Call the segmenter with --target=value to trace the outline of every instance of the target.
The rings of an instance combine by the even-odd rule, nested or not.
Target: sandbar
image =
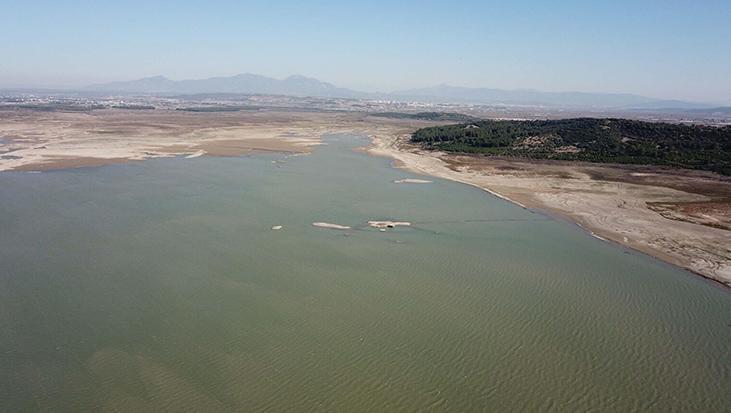
[[[349,226],[323,222],[313,222],[311,225],[316,227],[323,228],[341,230],[348,230],[352,228]]]

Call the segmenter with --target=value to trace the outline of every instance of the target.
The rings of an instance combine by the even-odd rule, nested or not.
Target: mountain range
[[[204,79],[181,80],[177,81],[161,76],[150,77],[129,81],[123,81],[92,85],[84,88],[88,91],[157,94],[187,94],[210,93],[263,94],[328,97],[359,97],[360,93],[311,78],[295,75],[282,80],[254,74],[240,74],[235,76],[225,77],[215,77]]]
[[[87,86],[84,90],[90,92],[99,92],[133,94],[192,94],[215,93],[250,94],[265,94],[341,98],[383,99],[408,101],[412,100],[436,103],[459,103],[505,105],[548,106],[554,107],[636,109],[699,109],[711,107],[711,105],[675,100],[656,99],[630,94],[577,92],[547,92],[527,89],[511,90],[484,88],[473,88],[444,85],[424,88],[403,90],[387,93],[370,93],[343,88],[309,77],[294,75],[281,80],[254,74],[240,74],[228,77],[215,77],[204,79],[172,80],[162,76],[149,77],[130,81],[121,81]]]

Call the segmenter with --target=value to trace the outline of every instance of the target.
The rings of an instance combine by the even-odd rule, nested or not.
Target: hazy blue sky
[[[656,97],[731,103],[731,1],[704,0],[688,1],[502,1],[246,1],[64,1],[0,0],[0,86],[29,85],[74,85],[163,74],[174,79],[205,77],[249,72],[283,78],[293,73],[311,76],[345,87],[371,91],[426,86],[440,83],[501,88],[531,88],[554,91],[570,90],[636,93]]]

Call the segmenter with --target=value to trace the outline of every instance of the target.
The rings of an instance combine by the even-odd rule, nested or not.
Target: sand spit
[[[402,179],[393,181],[394,183],[399,184],[405,183],[410,184],[424,184],[433,183],[433,181],[420,179],[413,179],[410,178],[406,179]]]
[[[349,226],[323,222],[313,222],[312,225],[313,226],[320,228],[334,229],[339,230],[348,230],[352,228]]]
[[[206,151],[202,150],[199,150],[194,153],[187,156],[186,155],[186,159],[196,158],[202,156],[206,154]]]
[[[408,143],[408,134],[371,134],[373,146],[367,150],[372,154],[395,159],[395,166],[417,173],[444,178],[478,187],[522,207],[541,209],[574,221],[598,239],[612,241],[643,252],[731,287],[731,231],[724,228],[731,218],[731,179],[704,172],[674,170],[650,167],[522,160],[468,155],[457,155],[423,150]]]
[[[371,227],[380,229],[393,228],[400,226],[411,226],[411,222],[393,221],[368,221],[368,225]]]

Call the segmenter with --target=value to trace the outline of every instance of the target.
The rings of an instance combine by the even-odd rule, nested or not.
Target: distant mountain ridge
[[[254,74],[240,74],[234,76],[184,80],[172,80],[162,76],[149,77],[130,81],[121,81],[87,86],[84,91],[124,93],[159,94],[194,94],[217,93],[246,94],[265,94],[341,98],[356,98],[423,101],[437,103],[458,103],[504,105],[546,106],[559,107],[584,108],[645,109],[702,109],[712,107],[711,105],[675,100],[666,100],[650,98],[632,94],[577,92],[548,92],[533,90],[509,90],[485,88],[473,88],[453,86],[444,84],[432,87],[403,90],[389,93],[369,93],[339,87],[317,79],[298,75],[294,75],[281,80]]]
[[[122,81],[92,85],[84,89],[88,91],[157,94],[191,94],[214,93],[265,94],[328,97],[355,97],[360,93],[347,89],[337,87],[329,83],[323,82],[316,79],[298,75],[294,75],[281,80],[253,74],[240,74],[235,76],[225,77],[215,77],[204,79],[172,80],[162,76],[149,77],[130,81]]]
[[[437,102],[483,103],[513,105],[539,105],[590,108],[635,108],[639,109],[654,108],[703,108],[709,105],[673,100],[665,100],[650,98],[632,94],[614,93],[568,92],[547,92],[528,89],[514,90],[509,90],[485,88],[472,88],[453,86],[444,84],[432,87],[404,90],[392,93],[391,95],[422,99]]]

